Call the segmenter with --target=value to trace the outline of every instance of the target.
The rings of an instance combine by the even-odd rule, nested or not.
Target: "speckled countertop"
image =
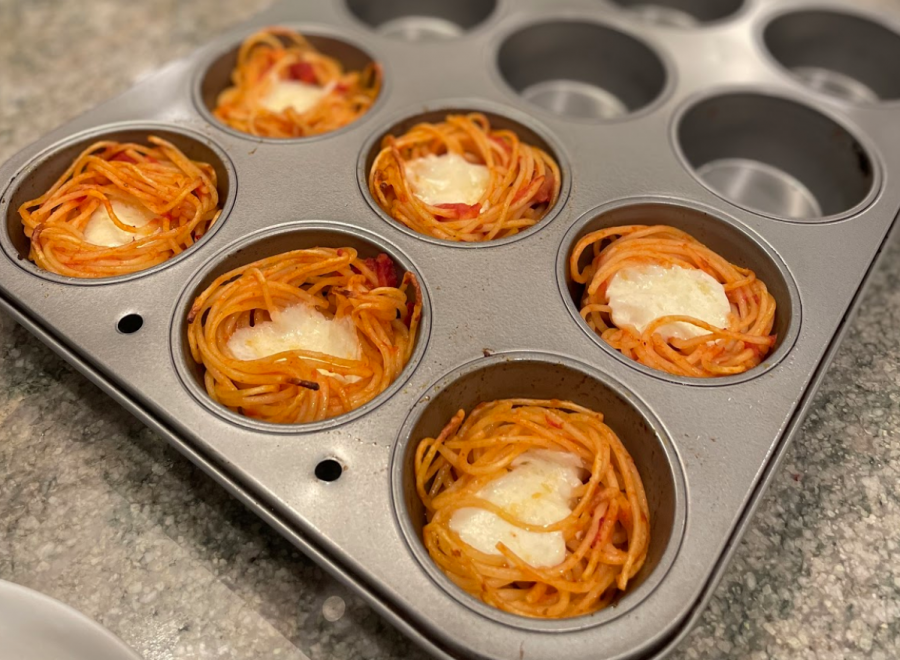
[[[0,315],[0,577],[37,589],[70,604],[108,627],[149,660],[176,658],[414,658],[422,655],[353,595],[290,546],[179,455],[7,317]],[[754,658],[896,658],[900,656],[900,303],[900,243],[889,246],[887,256],[798,436],[701,622],[675,655],[677,659]],[[271,0],[68,0],[0,0],[0,161],[58,125],[132,85],[139,77],[188,52],[265,6]]]

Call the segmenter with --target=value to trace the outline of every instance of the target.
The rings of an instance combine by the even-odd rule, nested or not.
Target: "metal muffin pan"
[[[0,168],[0,211],[8,221],[0,236],[0,305],[338,578],[352,585],[385,617],[438,658],[645,658],[665,656],[698,618],[836,348],[900,207],[900,190],[890,179],[900,168],[900,109],[866,58],[837,71],[866,85],[883,101],[829,94],[796,72],[797,60],[784,54],[795,24],[773,41],[767,26],[795,12],[824,12],[866,20],[897,32],[900,8],[886,0],[747,0],[722,4],[711,0],[657,0],[662,9],[648,11],[623,0],[461,2],[454,13],[438,3],[339,1],[282,3],[30,146]],[[432,433],[456,408],[486,397],[524,395],[568,397],[604,410],[639,465],[653,508],[653,540],[646,568],[616,606],[591,616],[559,621],[532,621],[493,610],[455,588],[430,564],[418,538],[421,511],[410,492],[410,450],[421,433]],[[361,410],[320,424],[277,426],[241,419],[206,400],[184,348],[184,317],[192,295],[214,274],[241,262],[309,243],[344,241],[369,253],[382,250],[419,275],[427,301],[415,355],[394,386]],[[679,225],[765,278],[779,305],[779,345],[763,365],[743,376],[700,382],[650,371],[611,352],[581,323],[565,266],[571,245],[584,231],[650,210],[659,212],[644,219]],[[91,282],[48,275],[24,260],[16,207],[58,175],[76,145],[105,135],[115,138],[136,133],[174,134],[219,165],[225,210],[214,231],[179,258],[138,275]],[[517,238],[462,249],[409,232],[374,208],[366,190],[366,162],[384,131],[417,116],[471,108],[507,119],[548,145],[563,167],[563,193],[545,221]],[[258,27],[285,24],[346,52],[383,63],[386,85],[369,114],[342,130],[308,139],[267,141],[236,133],[212,120],[207,109],[239,42]],[[810,205],[817,217],[801,217],[734,192],[738,180],[795,192]],[[315,477],[322,461],[339,462],[343,472],[333,481]],[[805,64],[828,70],[813,46]]]

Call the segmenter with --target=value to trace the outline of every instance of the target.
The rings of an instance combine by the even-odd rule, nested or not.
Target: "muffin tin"
[[[655,6],[626,0],[467,0],[455,3],[401,0],[282,3],[23,150],[2,167],[0,305],[337,577],[356,588],[382,615],[438,658],[659,658],[675,647],[700,614],[828,364],[900,208],[900,189],[888,184],[900,167],[898,79],[900,9],[886,0],[658,0]],[[512,396],[569,398],[604,412],[638,464],[651,505],[652,539],[646,566],[615,605],[591,616],[553,621],[527,619],[494,610],[457,589],[433,566],[418,537],[424,519],[413,490],[411,457],[416,439],[437,432],[456,410],[483,400]],[[192,299],[212,278],[230,268],[277,252],[313,245],[352,245],[365,257],[384,251],[422,281],[425,308],[414,355],[398,380],[374,401],[345,416],[309,425],[280,426],[243,418],[208,400],[186,348],[185,318]],[[732,261],[756,270],[776,297],[778,344],[763,365],[745,374],[712,380],[673,377],[641,366],[612,351],[579,319],[579,290],[567,279],[570,247],[589,230],[631,222],[666,223],[688,231]],[[135,139],[153,132],[217,167],[224,212],[213,230],[184,255],[146,271],[110,280],[75,280],[40,271],[30,262],[16,207],[46,189],[83,145],[100,138]],[[542,222],[519,235],[486,244],[457,244],[420,236],[387,217],[372,201],[366,186],[367,168],[384,133],[455,111],[480,111],[551,151],[564,171],[560,200]],[[209,108],[227,79],[239,43],[258,28],[281,24],[312,36],[315,46],[357,68],[371,59],[384,65],[385,87],[372,109],[358,121],[334,133],[296,140],[261,139],[235,132],[212,119]]]

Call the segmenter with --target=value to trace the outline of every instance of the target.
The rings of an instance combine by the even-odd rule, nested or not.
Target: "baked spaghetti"
[[[574,282],[585,285],[580,311],[587,324],[616,350],[646,366],[679,376],[710,377],[738,374],[759,365],[775,344],[777,338],[772,332],[776,310],[775,300],[752,270],[734,265],[683,231],[667,226],[634,225],[608,228],[588,234],[577,243],[570,257],[570,274]],[[582,253],[590,247],[593,251],[591,262],[582,270]]]
[[[561,180],[559,167],[552,157],[540,148],[523,143],[513,131],[493,129],[484,114],[473,113],[465,115],[448,115],[444,122],[419,124],[400,136],[387,135],[370,169],[368,184],[371,195],[388,215],[417,232],[445,240],[468,242],[486,241],[511,236],[539,222],[555,204],[559,196]]]
[[[256,136],[276,138],[295,138],[326,133],[350,124],[368,111],[377,97],[381,86],[381,68],[376,64],[371,64],[362,71],[345,71],[341,62],[318,51],[300,34],[285,28],[269,28],[253,35],[244,41],[239,50],[237,63],[232,75],[233,86],[226,88],[219,96],[213,113],[216,118],[236,130]]]
[[[243,266],[218,277],[194,302],[189,312],[187,333],[192,359],[202,367],[206,391],[213,400],[243,415],[268,422],[290,424],[314,422],[347,413],[367,403],[390,386],[409,362],[422,312],[422,299],[416,277],[408,271],[400,281],[393,261],[385,254],[362,260],[354,249],[313,248],[291,251]]]
[[[26,236],[30,239],[30,259],[46,271],[77,278],[95,278],[117,276],[144,270],[165,261],[189,248],[207,232],[220,214],[216,172],[210,164],[190,160],[174,145],[159,137],[148,136],[148,145],[107,141],[98,142],[85,149],[46,193],[21,205],[19,211]]]
[[[415,453],[416,489],[426,509],[427,523],[423,529],[423,543],[439,568],[458,586],[492,606],[519,615],[543,618],[562,618],[588,614],[607,606],[644,565],[650,541],[650,515],[642,482],[631,456],[601,414],[569,402],[554,400],[506,399],[478,405],[468,417],[461,409],[436,438],[421,439]]]

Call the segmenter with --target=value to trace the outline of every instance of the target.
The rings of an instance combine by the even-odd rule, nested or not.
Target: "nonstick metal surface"
[[[456,2],[335,2],[284,2],[32,145],[0,168],[5,231],[0,232],[0,302],[22,322],[327,568],[360,590],[380,612],[436,656],[494,658],[659,658],[684,634],[709,595],[769,475],[797,425],[900,208],[900,190],[887,184],[900,168],[900,107],[888,68],[896,59],[900,10],[894,2],[662,0],[652,7],[622,0]],[[457,408],[508,395],[566,397],[604,411],[640,466],[654,522],[648,564],[616,606],[587,617],[542,622],[498,612],[456,589],[430,562],[417,536],[423,520],[411,488],[412,443],[441,426]],[[350,415],[311,425],[279,426],[241,418],[208,400],[185,349],[184,319],[193,297],[218,272],[280,251],[311,245],[351,245],[367,255],[383,251],[420,277],[425,294],[424,318],[411,364],[386,393]],[[731,260],[758,272],[778,301],[778,345],[763,366],[739,376],[699,381],[648,370],[612,351],[579,319],[577,289],[567,278],[568,251],[586,231],[627,222],[660,222],[683,228]],[[16,207],[46,189],[83,145],[102,137],[129,138],[158,132],[218,167],[224,211],[216,229],[184,255],[145,272],[110,280],[76,280],[45,273],[29,262]],[[551,150],[564,172],[560,202],[541,223],[516,237],[479,245],[452,244],[414,234],[378,210],[365,187],[368,165],[383,134],[421,120],[475,109]],[[334,133],[297,140],[263,140],[234,132],[213,120],[208,108],[226,80],[240,42],[259,27],[283,24],[315,37],[316,46],[356,67],[371,59],[384,65],[385,90],[362,119]],[[340,476],[320,467],[328,459],[341,464]]]

